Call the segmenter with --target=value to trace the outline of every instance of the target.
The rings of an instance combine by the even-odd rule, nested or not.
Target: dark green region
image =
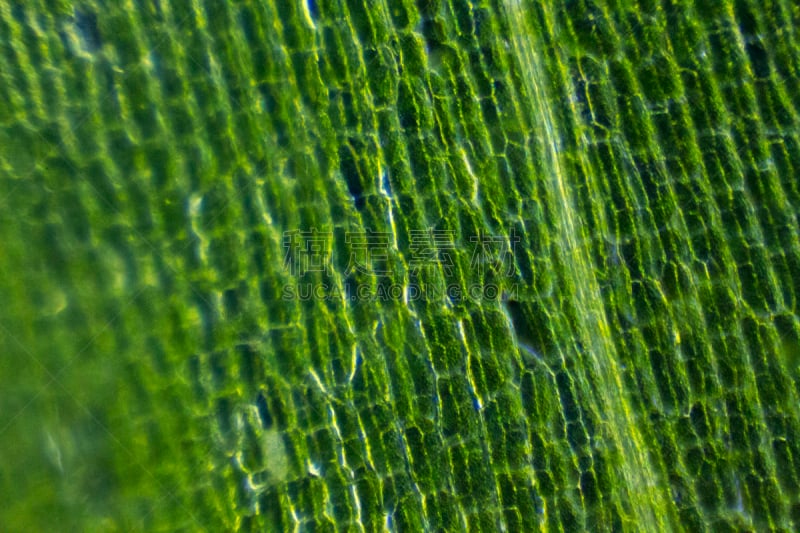
[[[800,7],[790,0],[581,0],[568,2],[520,0],[129,0],[0,1],[0,531],[797,531],[800,527]],[[298,287],[326,287],[304,298]]]

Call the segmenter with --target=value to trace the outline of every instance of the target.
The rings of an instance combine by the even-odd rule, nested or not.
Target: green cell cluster
[[[0,531],[793,531],[800,528],[800,181],[800,9],[789,0],[582,0],[556,3],[521,0],[158,0],[0,2],[0,354]],[[419,285],[499,286],[502,298],[360,299],[283,298],[285,286],[311,282],[338,289]],[[312,229],[330,235],[331,269],[311,273],[286,269],[285,232]],[[388,236],[387,271],[346,272],[349,258],[361,251],[347,236],[369,231]],[[518,239],[509,272],[474,266],[477,235]],[[449,237],[449,261],[413,269],[414,231],[431,229]]]

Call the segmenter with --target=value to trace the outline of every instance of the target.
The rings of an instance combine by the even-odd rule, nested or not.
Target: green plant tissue
[[[0,532],[79,531],[798,531],[800,523],[800,9],[792,0],[58,0],[0,0]]]

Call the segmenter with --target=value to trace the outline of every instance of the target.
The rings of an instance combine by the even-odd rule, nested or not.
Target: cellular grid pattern
[[[791,531],[800,528],[800,295],[799,184],[800,9],[791,1],[674,1],[258,0],[56,1],[0,2],[0,350],[0,530],[259,531],[304,530]],[[503,299],[284,299],[284,287],[309,281],[338,289],[450,283],[500,287]],[[330,234],[331,270],[299,274],[285,269],[284,232],[313,229]],[[347,272],[348,260],[360,251],[346,235],[369,230],[389,236],[386,271]],[[474,237],[482,233],[517,242],[510,274],[473,264]],[[448,261],[413,269],[414,231],[431,228],[450,236]]]

